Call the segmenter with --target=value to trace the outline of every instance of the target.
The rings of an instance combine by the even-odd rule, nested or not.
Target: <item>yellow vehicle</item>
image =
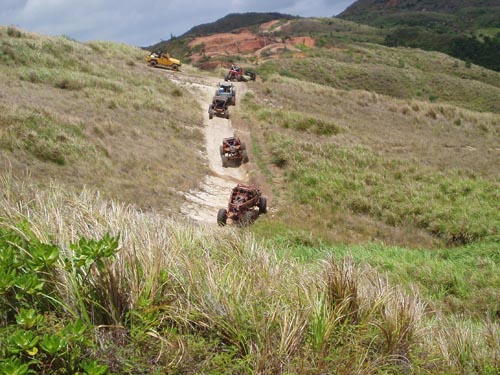
[[[153,67],[164,67],[169,68],[173,70],[177,70],[180,68],[181,64],[180,60],[170,57],[168,53],[157,52],[153,52],[145,58],[146,62]]]

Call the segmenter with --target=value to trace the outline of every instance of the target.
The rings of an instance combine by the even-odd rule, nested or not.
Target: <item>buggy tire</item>
[[[224,117],[227,119],[231,118],[230,117],[229,112],[227,109],[224,114]]]
[[[150,66],[155,67],[157,64],[157,60],[151,60],[149,63]]]
[[[246,145],[243,141],[241,144],[241,150],[246,150]]]
[[[219,146],[220,155],[223,156],[225,154],[224,149],[225,148],[221,145],[222,146]]]
[[[228,166],[228,159],[225,155],[221,155],[222,162],[222,166],[225,168],[229,167]]]
[[[259,204],[259,212],[260,214],[264,214],[267,213],[267,198],[263,197],[260,197]]]
[[[219,209],[217,216],[217,224],[220,226],[225,226],[227,222],[227,210],[225,209]]]
[[[244,163],[248,163],[249,159],[248,154],[246,149],[243,149],[242,152],[242,162]]]
[[[224,80],[226,81],[230,81],[230,76],[228,73],[226,76],[225,74]]]

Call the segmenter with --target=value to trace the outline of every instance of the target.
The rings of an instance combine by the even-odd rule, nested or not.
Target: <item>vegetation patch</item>
[[[256,115],[259,120],[265,120],[269,123],[279,127],[305,132],[309,132],[318,135],[333,135],[338,134],[341,130],[333,121],[310,116],[310,115],[290,111],[262,109]]]
[[[9,108],[3,107],[0,113],[1,135],[0,147],[11,151],[22,150],[30,153],[40,160],[52,162],[56,164],[63,165],[76,159],[82,157],[91,157],[96,151],[89,143],[83,133],[81,126],[70,124],[60,122],[47,113],[31,110],[24,110],[18,109],[16,112]]]
[[[292,58],[278,60],[270,60],[258,67],[257,71],[264,80],[272,79],[273,74],[346,90],[366,90],[393,97],[409,99],[414,98],[451,104],[478,111],[500,113],[500,100],[499,73],[480,68],[468,69],[462,65],[454,68],[454,60],[448,57],[449,61],[435,53],[403,49],[396,50],[374,45],[351,45],[347,48],[337,50],[317,49],[308,60]]]
[[[400,161],[382,159],[363,148],[350,149],[329,145],[319,145],[294,141],[290,139],[283,140],[282,135],[270,133],[268,140],[270,148],[282,150],[285,155],[291,155],[286,161],[287,167],[285,177],[291,189],[291,196],[298,204],[311,206],[324,219],[340,211],[346,210],[357,214],[373,216],[391,226],[409,225],[424,229],[433,235],[443,239],[449,244],[463,244],[489,238],[499,240],[500,216],[497,205],[499,200],[500,185],[498,181],[489,181],[478,178],[471,178],[458,172],[438,173],[423,167]]]

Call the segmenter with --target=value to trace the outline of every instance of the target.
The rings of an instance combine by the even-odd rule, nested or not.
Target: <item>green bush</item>
[[[99,284],[91,282],[91,273],[102,271],[104,263],[113,258],[117,251],[118,239],[106,235],[100,240],[81,238],[79,242],[71,245],[74,254],[66,257],[59,247],[49,243],[43,243],[31,233],[28,223],[23,222],[16,228],[10,228],[0,225],[0,312],[0,374],[52,373],[75,373],[82,370],[89,374],[105,374],[108,368],[90,359],[81,361],[88,355],[88,349],[94,347],[90,329],[98,317],[98,311],[102,312],[106,302],[99,298]],[[61,265],[69,275],[78,298],[74,306],[59,291]]]

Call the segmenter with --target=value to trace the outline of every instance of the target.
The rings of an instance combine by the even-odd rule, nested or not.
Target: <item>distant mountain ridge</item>
[[[357,0],[337,17],[357,22],[380,26],[385,26],[401,24],[412,26],[425,26],[435,28],[439,28],[441,32],[451,28],[455,30],[473,30],[486,27],[500,28],[500,0],[454,0],[446,1],[424,0]]]
[[[251,12],[245,13],[231,13],[211,23],[202,24],[194,27],[181,36],[192,35],[203,36],[218,33],[230,32],[236,29],[247,27],[275,20],[284,19],[294,19],[300,17],[274,12],[267,13]]]
[[[451,12],[455,12],[460,9],[474,7],[491,7],[500,6],[500,2],[497,0],[455,0],[447,1],[425,0],[358,0],[350,6],[343,12],[339,16],[342,18],[347,18],[354,17],[361,12],[374,11],[374,10],[395,11],[420,11],[443,12],[447,13]]]

